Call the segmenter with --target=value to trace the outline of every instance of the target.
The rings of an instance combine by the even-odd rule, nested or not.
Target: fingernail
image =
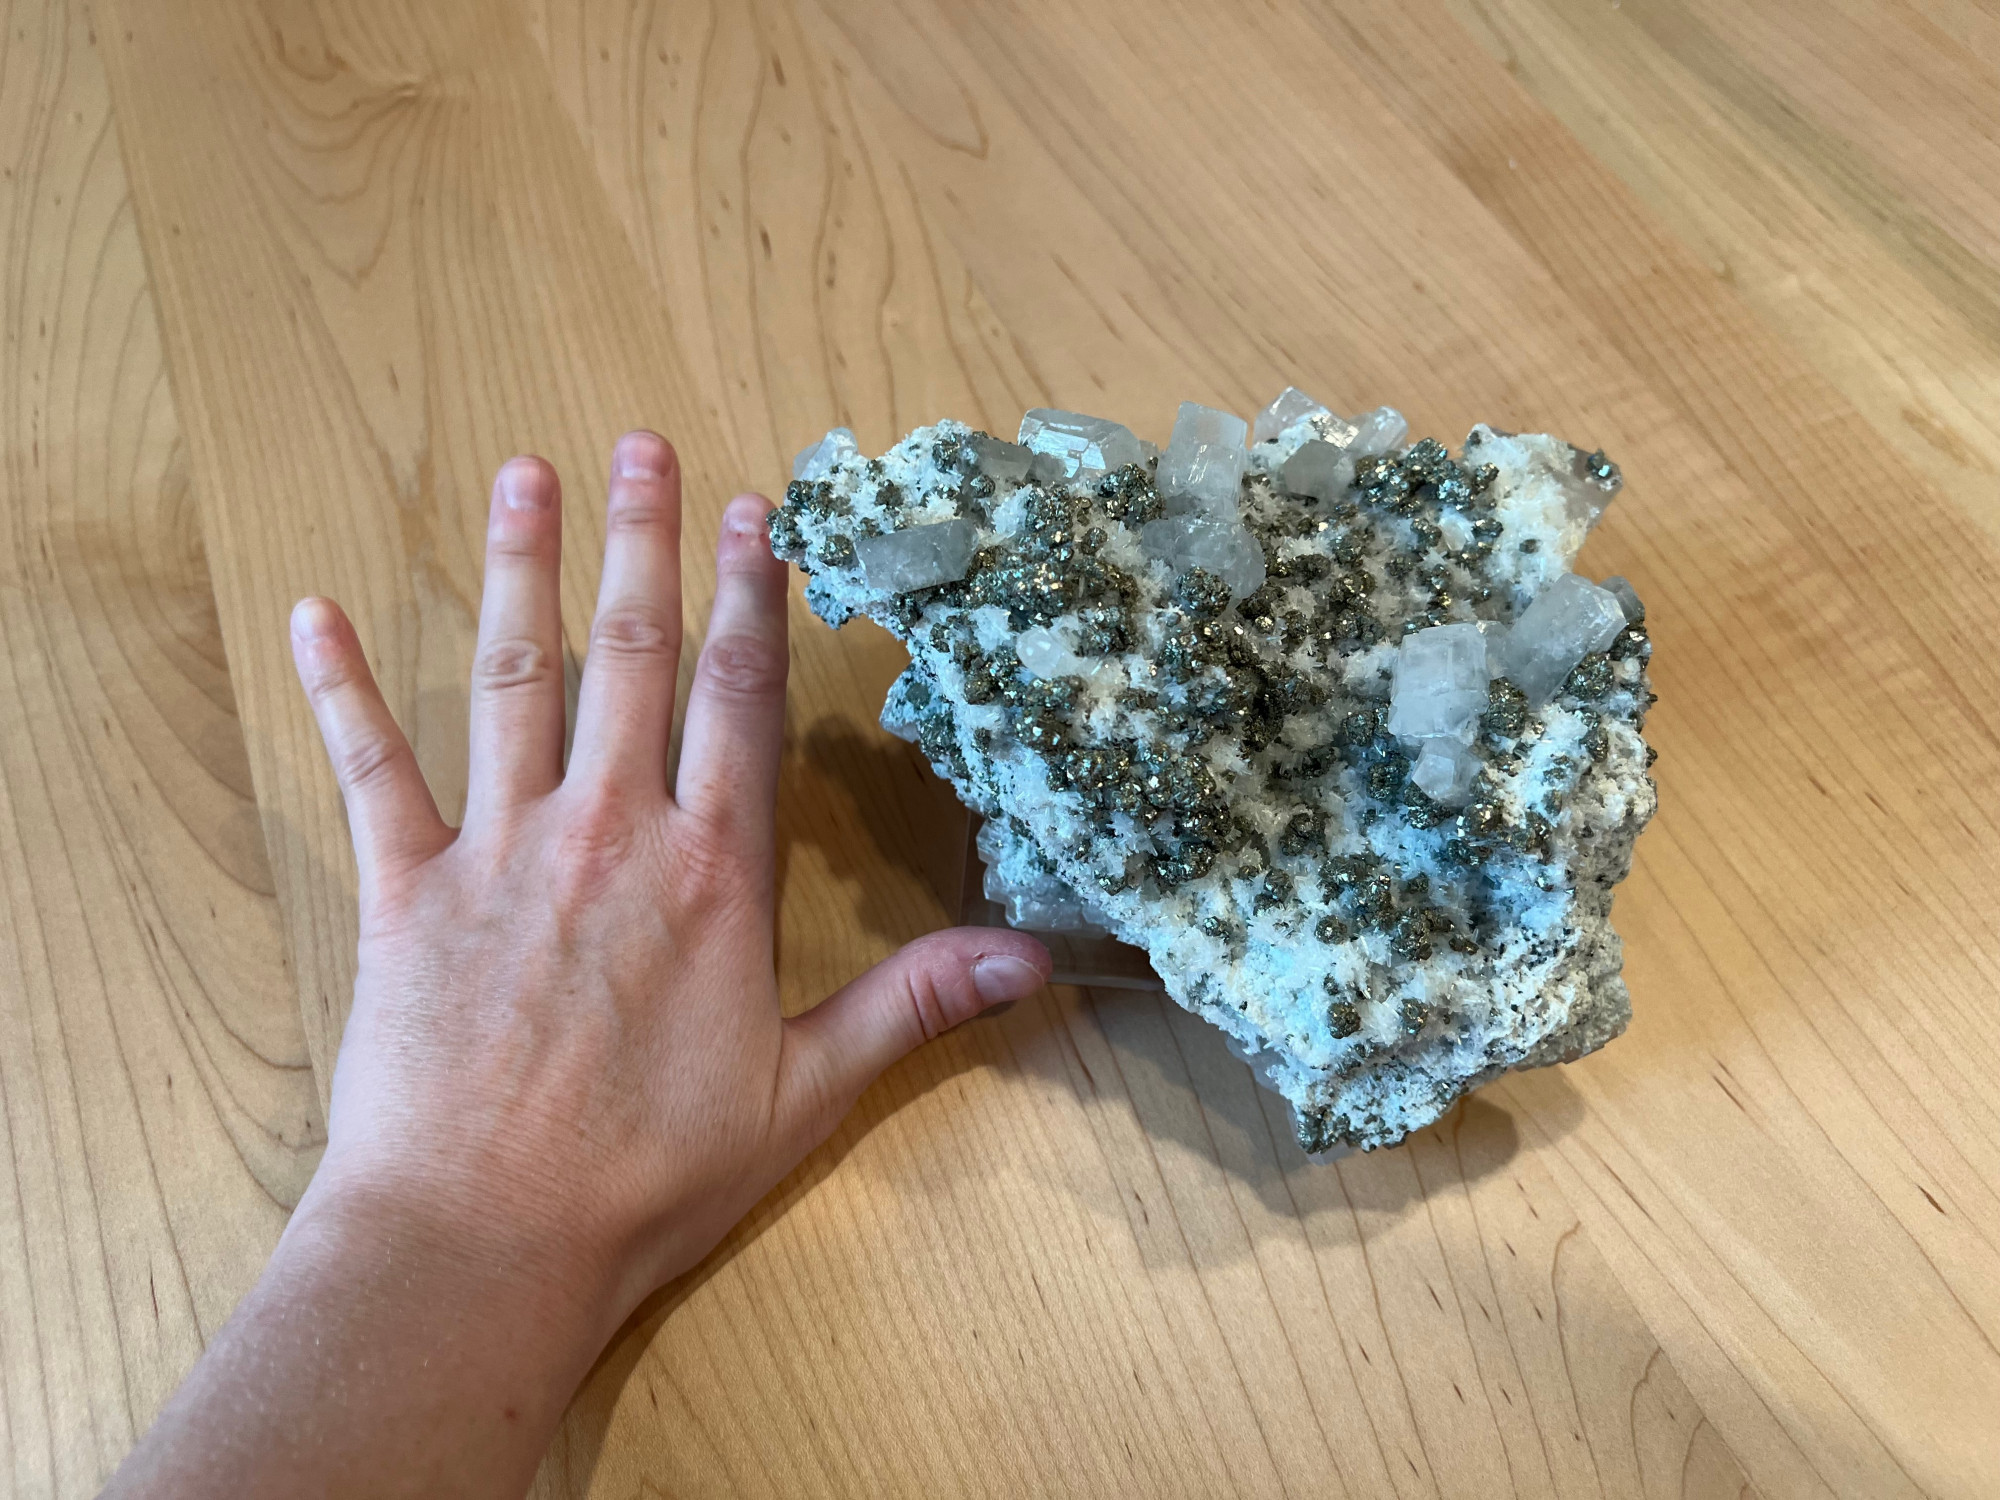
[[[291,615],[290,626],[293,636],[302,641],[312,641],[333,634],[338,615],[331,602],[322,598],[310,597],[297,602]]]
[[[1042,974],[1027,962],[1009,955],[991,955],[978,960],[971,969],[974,987],[981,1000],[989,1007],[1021,999],[1035,992],[1044,982]]]
[[[747,494],[734,498],[724,512],[724,526],[736,535],[752,535],[765,534],[767,527],[766,517],[771,507],[761,495]]]
[[[532,460],[516,459],[508,462],[500,471],[499,484],[503,500],[511,510],[538,512],[549,509],[555,490],[542,471],[542,466]]]
[[[620,439],[614,454],[614,470],[618,477],[638,479],[660,479],[665,475],[670,450],[664,438],[649,431],[634,431]]]

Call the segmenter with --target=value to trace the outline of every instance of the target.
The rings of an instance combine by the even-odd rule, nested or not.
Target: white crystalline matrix
[[[1630,1013],[1609,904],[1656,799],[1641,727],[1652,700],[1645,609],[1625,578],[1594,583],[1571,570],[1578,548],[1620,484],[1615,465],[1553,438],[1475,427],[1457,455],[1431,439],[1407,444],[1408,422],[1387,406],[1348,419],[1290,387],[1254,418],[1184,403],[1162,452],[1116,421],[1046,408],[1027,413],[1013,443],[945,420],[868,459],[841,428],[804,451],[770,529],[775,551],[808,571],[808,601],[833,625],[864,612],[898,634],[912,657],[882,713],[986,819],[980,840],[990,891],[1018,926],[1108,932],[1144,948],[1175,1000],[1219,1026],[1264,1082],[1288,1098],[1307,1149],[1391,1145],[1500,1071],[1572,1059],[1617,1035]]]

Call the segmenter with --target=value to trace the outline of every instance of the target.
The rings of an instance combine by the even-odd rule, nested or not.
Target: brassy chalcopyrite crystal
[[[1638,597],[1622,578],[1595,585],[1569,564],[1620,482],[1614,465],[1553,438],[1475,427],[1457,456],[1429,438],[1406,446],[1407,422],[1389,407],[1348,420],[1290,388],[1254,420],[1184,403],[1163,453],[1115,422],[1058,410],[1029,411],[1013,444],[944,420],[868,460],[841,429],[801,453],[785,503],[769,521],[775,551],[809,572],[808,601],[833,626],[864,612],[901,637],[912,657],[882,712],[981,815],[990,890],[1024,926],[1103,928],[1144,949],[1175,1000],[1216,1024],[1292,1106],[1305,1148],[1388,1145],[1439,1116],[1458,1095],[1505,1070],[1576,1058],[1622,1031],[1630,1011],[1608,907],[1656,800],[1642,736],[1651,650]]]

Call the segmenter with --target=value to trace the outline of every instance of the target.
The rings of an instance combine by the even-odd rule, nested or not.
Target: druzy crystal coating
[[[1622,578],[1596,585],[1571,570],[1589,527],[1620,483],[1610,460],[1548,436],[1474,427],[1461,449],[1408,437],[1407,422],[1386,406],[1350,420],[1289,389],[1247,425],[1227,413],[1184,405],[1163,453],[1115,421],[1046,409],[1027,414],[1015,445],[945,420],[868,459],[830,436],[812,448],[770,523],[774,551],[808,572],[807,601],[831,624],[864,612],[901,638],[911,657],[881,713],[985,820],[978,842],[988,892],[1018,924],[1070,931],[1101,928],[1142,947],[1175,1000],[1218,1026],[1263,1082],[1288,1099],[1307,1150],[1388,1145],[1436,1118],[1463,1092],[1500,1072],[1577,1057],[1617,1034],[1630,1014],[1609,903],[1655,800],[1641,727],[1651,700],[1645,610]]]

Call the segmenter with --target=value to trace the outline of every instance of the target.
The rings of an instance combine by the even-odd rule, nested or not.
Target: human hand
[[[293,618],[296,661],[348,805],[360,877],[361,937],[355,998],[334,1073],[328,1148],[313,1191],[418,1198],[475,1237],[504,1222],[508,1255],[534,1257],[548,1273],[602,1284],[617,1315],[694,1263],[835,1124],[878,1072],[929,1037],[1043,983],[1050,961],[1038,942],[1006,931],[967,928],[925,936],[799,1018],[781,1018],[773,965],[774,817],[787,673],[786,570],[769,552],[762,497],[739,495],[723,514],[711,626],[693,679],[676,786],[666,783],[681,623],[679,469],[672,447],[652,433],[626,436],[615,451],[602,580],[567,771],[558,590],[561,502],[556,474],[539,459],[513,459],[495,482],[471,701],[469,790],[463,829],[444,824],[343,615],[328,601],[305,600]]]
[[[568,768],[558,595],[560,499],[556,474],[540,459],[511,460],[494,485],[471,702],[469,791],[463,829],[445,825],[342,612],[328,600],[303,600],[291,620],[295,658],[346,801],[360,876],[360,952],[354,1001],[334,1071],[326,1155],[265,1274],[112,1485],[113,1494],[306,1493],[518,1494],[579,1376],[645,1294],[689,1268],[837,1122],[879,1071],[942,1030],[1039,987],[1050,968],[1041,944],[1008,930],[958,929],[923,937],[799,1017],[781,1017],[773,961],[775,807],[787,672],[785,568],[769,552],[763,498],[739,495],[723,514],[709,632],[693,679],[675,787],[666,783],[681,626],[679,467],[664,438],[635,431],[615,449],[602,580]]]

